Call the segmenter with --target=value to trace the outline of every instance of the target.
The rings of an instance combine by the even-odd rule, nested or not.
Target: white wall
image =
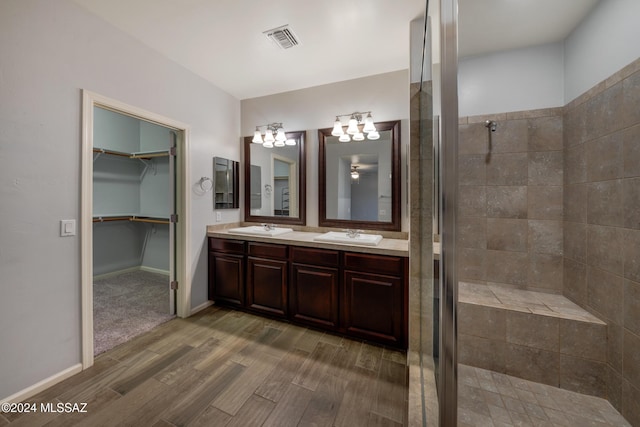
[[[94,107],[94,147],[126,152],[132,152],[139,151],[140,147],[140,120],[102,108]]]
[[[0,400],[81,362],[80,299],[80,241],[78,237],[59,238],[59,219],[80,218],[81,89],[86,89],[191,125],[190,184],[194,186],[201,176],[212,176],[212,157],[219,156],[240,161],[240,146],[236,142],[240,133],[240,102],[204,80],[158,54],[67,0],[1,0],[0,5],[0,274],[2,293],[0,308]],[[193,275],[191,302],[195,307],[207,300],[205,226],[215,222],[210,192],[201,196],[191,191],[191,255],[187,267]],[[222,211],[224,222],[240,221],[239,210]]]
[[[406,213],[405,157],[409,139],[409,79],[408,70],[393,72],[262,97],[241,100],[242,134],[246,136],[253,135],[256,125],[274,122],[281,122],[287,131],[307,130],[306,140],[307,162],[307,226],[318,226],[318,145],[317,128],[331,128],[337,114],[348,114],[355,111],[371,111],[375,121],[401,120],[402,172],[402,231],[408,231],[408,219]]]
[[[379,213],[380,210],[378,198],[372,198],[371,195],[379,193],[379,188],[378,175],[370,174],[366,173],[360,173],[358,180],[354,180],[349,177],[351,190],[351,215],[349,219],[372,221],[376,221],[381,220],[390,221],[390,215],[386,218],[380,218]],[[384,182],[389,182],[388,177]],[[387,206],[386,213],[390,209]]]
[[[139,125],[140,129],[140,151],[146,151],[165,150],[169,148],[173,140],[169,129],[163,126],[141,120]]]
[[[602,0],[579,26],[565,39],[565,103],[568,103],[595,85],[640,57],[640,0]]]
[[[563,47],[561,43],[550,44],[506,51],[474,57],[460,58],[458,71],[459,97],[459,117],[563,106]]]
[[[145,232],[145,224],[126,221],[113,221],[115,222],[93,223],[93,273],[97,276],[140,266]]]

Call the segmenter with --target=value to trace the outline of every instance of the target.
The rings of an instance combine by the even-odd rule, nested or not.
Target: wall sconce
[[[252,143],[262,144],[264,148],[283,147],[286,145],[291,146],[296,145],[296,141],[292,139],[287,139],[285,133],[282,123],[275,122],[269,124],[256,126]],[[262,127],[266,128],[264,132],[264,138],[262,135],[260,129]]]
[[[376,140],[380,138],[380,136],[375,127],[370,111],[366,112],[354,112],[350,114],[337,115],[331,135],[339,137],[339,142],[348,142],[352,139],[355,141],[361,141],[365,139],[365,133],[368,140]],[[350,117],[346,131],[344,129],[339,117],[346,117]],[[367,114],[367,116],[363,119],[363,114]],[[359,125],[363,125],[361,131]]]

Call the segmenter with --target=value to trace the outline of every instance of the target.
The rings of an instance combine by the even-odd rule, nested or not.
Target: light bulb
[[[341,123],[338,117],[336,117],[336,121],[334,122],[334,126],[331,134],[334,136],[342,136],[344,133],[344,131]]]
[[[256,128],[253,139],[252,140],[253,143],[263,143],[263,140],[260,131]]]
[[[283,142],[287,139],[283,128],[281,127],[279,128],[278,129],[275,138],[276,141],[280,141]]]
[[[358,122],[356,118],[352,115],[348,123],[347,134],[353,135],[357,133],[358,133]]]
[[[364,122],[363,132],[366,133],[375,132],[376,130],[373,120],[370,113],[369,113],[365,119]]]
[[[339,141],[342,142],[350,142],[351,139],[349,135],[345,133],[339,137]]]
[[[266,140],[263,144],[263,147],[266,148],[273,148],[274,146],[272,142],[267,142]]]
[[[353,140],[356,141],[361,141],[365,139],[364,136],[364,134],[360,132],[357,132],[357,133],[353,135]]]
[[[267,129],[265,132],[264,141],[266,143],[272,144],[275,140],[273,133],[271,129]]]
[[[376,140],[380,138],[380,136],[378,132],[376,131],[372,131],[367,134],[367,139],[372,140]]]
[[[277,147],[283,147],[285,146],[285,142],[283,141],[276,140],[274,143],[274,146]]]
[[[296,140],[294,139],[288,139],[285,141],[285,145],[290,146],[295,146],[296,144]]]

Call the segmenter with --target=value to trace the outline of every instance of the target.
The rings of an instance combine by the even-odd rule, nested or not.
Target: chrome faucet
[[[265,231],[271,231],[275,230],[276,226],[276,225],[272,223],[273,224],[265,223],[261,223],[262,226]]]
[[[356,238],[360,236],[360,234],[361,230],[353,229],[347,229],[346,232],[348,237],[351,238]]]

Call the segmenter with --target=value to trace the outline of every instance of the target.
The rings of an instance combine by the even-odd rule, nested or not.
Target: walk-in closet
[[[94,354],[98,354],[134,337],[173,317],[175,310],[175,294],[171,289],[173,262],[173,229],[175,221],[175,130],[101,107],[94,107],[93,140],[93,287]]]

